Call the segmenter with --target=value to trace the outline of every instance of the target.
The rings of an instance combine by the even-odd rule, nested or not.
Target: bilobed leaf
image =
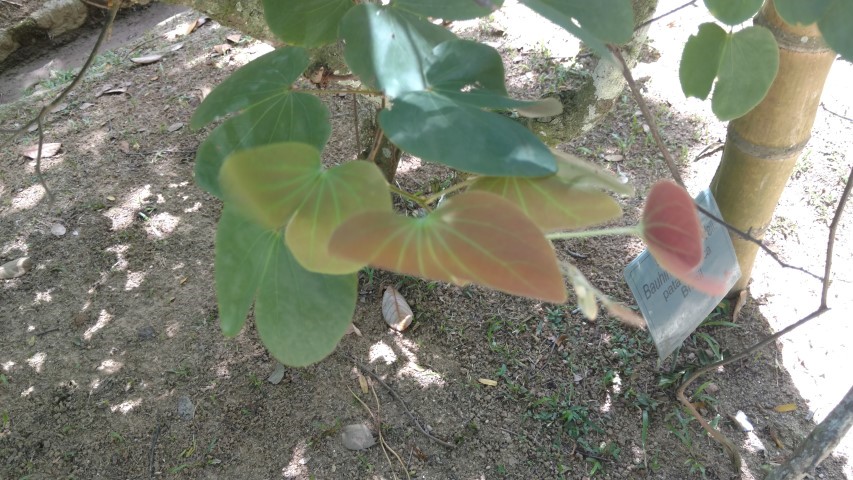
[[[326,169],[322,165],[319,153],[313,146],[297,143],[279,143],[239,152],[229,157],[222,168],[221,178],[227,197],[267,228],[275,230],[287,225],[285,238],[291,252],[304,268],[314,272],[330,274],[353,273],[365,264],[332,257],[327,250],[332,233],[339,225],[354,215],[369,211],[391,211],[392,207],[385,179],[378,167],[372,163],[356,161]]]
[[[220,180],[227,200],[234,202],[243,212],[269,230],[277,230],[284,227],[302,203],[313,187],[313,183],[322,169],[319,151],[312,146],[300,143],[278,143],[236,152],[227,158],[221,169]]]
[[[797,24],[808,25],[817,22],[824,14],[827,8],[834,0],[774,0],[774,5],[778,13],[783,20],[790,24]],[[849,21],[847,25],[849,28]]]
[[[461,105],[439,94],[425,91],[408,93],[396,99],[391,110],[386,110],[380,113],[380,124],[390,140],[396,145],[426,160],[437,162],[465,171],[494,176],[540,176],[554,173],[556,169],[554,157],[543,143],[520,124],[506,117],[465,105]]]
[[[679,70],[679,76],[683,92],[688,97],[696,97],[705,100],[712,89],[713,83],[717,76],[720,65],[720,60],[727,41],[727,34],[717,23],[704,23],[699,26],[698,33],[689,37],[685,45],[681,59]]]
[[[558,175],[545,177],[528,178],[516,177],[481,177],[475,180],[469,189],[490,192],[510,201],[518,207],[545,232],[564,230],[573,230],[604,222],[621,216],[622,210],[618,203],[606,193],[591,189],[573,186]]]
[[[752,26],[739,31],[729,36],[722,53],[717,82],[712,99],[712,110],[719,119],[725,121],[735,119],[747,113],[765,97],[776,76],[779,65],[779,55],[778,46],[772,33],[766,28],[759,26]]]
[[[705,0],[704,3],[713,16],[722,22],[728,25],[737,25],[747,20],[755,15],[759,10],[764,2],[764,0]]]
[[[557,161],[557,165],[558,169],[557,174],[562,180],[574,186],[603,188],[624,195],[631,195],[635,192],[633,186],[620,180],[620,179],[608,171],[592,163],[575,156],[556,149],[550,149]]]
[[[426,71],[426,79],[431,88],[438,91],[458,91],[469,88],[506,96],[506,92],[503,63],[499,52],[490,46],[468,40],[453,39],[443,42],[434,48],[434,60]]]
[[[272,355],[284,364],[292,366],[305,366],[317,362],[331,353],[350,325],[355,308],[357,293],[357,275],[326,275],[305,270],[288,250],[280,236],[276,236],[270,252],[269,264],[260,285],[255,305],[255,321],[260,338]]]
[[[290,85],[299,77],[309,64],[309,58],[305,49],[296,47],[285,47],[268,53],[250,62],[236,71],[209,93],[193,114],[190,125],[194,129],[198,129],[209,123],[218,117],[263,103],[272,101],[281,95],[289,94]]]
[[[432,49],[442,42],[456,38],[451,32],[426,20],[398,10],[373,4],[362,4],[352,8],[343,19],[340,29],[340,36],[345,42],[344,55],[348,65],[361,81],[379,88],[392,98],[407,92],[426,89],[425,66],[431,63],[435,55]]]
[[[401,332],[407,329],[415,317],[411,308],[403,296],[394,287],[388,286],[383,293],[382,306],[382,312],[385,322],[393,329]]]
[[[240,215],[227,203],[223,209],[217,229],[215,243],[215,284],[221,327],[225,335],[233,336],[240,332],[255,297],[272,243],[277,242],[275,234]]]
[[[697,210],[690,195],[681,187],[670,181],[664,180],[656,183],[650,191],[643,211],[641,225],[643,239],[649,251],[660,267],[667,271],[687,285],[709,295],[722,295],[727,291],[726,280],[699,275],[696,271],[704,259],[703,244],[703,232],[699,220]]]
[[[823,16],[818,22],[818,26],[825,40],[830,47],[849,61],[853,60],[853,29],[851,25],[853,21],[853,1],[849,0],[833,0],[826,10]]]
[[[465,192],[443,203],[441,207],[422,218],[405,217],[388,212],[365,213],[352,218],[341,226],[332,237],[330,250],[334,255],[402,273],[463,285],[473,282],[509,293],[557,303],[565,302],[566,295],[553,248],[536,225],[511,203],[495,195],[482,192]]]
[[[265,229],[238,214],[232,207],[226,204],[217,230],[215,267],[216,289],[222,328],[225,334],[231,336],[239,333],[251,305],[255,301],[255,322],[262,341],[276,359],[289,366],[304,366],[320,360],[330,353],[346,331],[354,311],[357,292],[357,275],[336,276],[319,274],[304,270],[288,251],[280,234]]]
[[[277,142],[297,142],[309,144],[321,150],[328,139],[331,132],[328,109],[316,96],[298,92],[283,91],[282,93],[248,109],[238,115],[228,119],[210,133],[197,151],[195,167],[195,180],[200,187],[221,199],[224,194],[218,180],[221,167],[227,157],[234,152]]]
[[[607,48],[606,43],[622,44],[630,41],[633,34],[634,25],[633,8],[630,0],[520,0],[523,4],[554,23],[563,28],[581,40],[601,58],[610,59],[612,55]]]
[[[264,14],[271,31],[283,40],[289,43],[309,47],[314,47],[332,43],[336,40],[340,21],[354,4],[353,0],[263,0]]]
[[[392,211],[391,199],[385,178],[378,167],[373,163],[361,161],[353,161],[325,170],[319,168],[311,190],[287,226],[286,237],[287,244],[293,254],[304,268],[320,273],[339,274],[356,272],[366,264],[360,262],[353,262],[331,256],[328,247],[332,235],[338,226],[353,216],[368,211]]]
[[[393,3],[395,7],[418,15],[439,18],[446,20],[466,20],[486,16],[501,8],[504,0],[472,0],[468,1],[452,0],[395,0]]]

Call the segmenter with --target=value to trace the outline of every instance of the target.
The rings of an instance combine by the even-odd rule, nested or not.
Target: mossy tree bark
[[[746,231],[756,238],[762,239],[772,219],[772,215],[799,156],[809,139],[825,81],[836,54],[826,46],[816,25],[788,25],[778,15],[771,0],[764,6],[755,19],[755,23],[770,28],[779,44],[780,62],[778,74],[767,95],[761,103],[746,115],[730,123],[722,160],[711,183],[711,188],[725,220],[742,231]],[[731,291],[736,292],[747,287],[758,248],[756,244],[732,236],[742,275]]]

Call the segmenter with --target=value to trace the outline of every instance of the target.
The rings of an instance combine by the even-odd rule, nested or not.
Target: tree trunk
[[[625,84],[621,68],[616,63],[604,61],[595,58],[591,68],[590,75],[579,88],[564,91],[557,94],[563,106],[563,114],[546,122],[529,121],[529,125],[535,133],[544,132],[544,141],[552,146],[572,140],[592,129],[612,110],[623,91]],[[623,55],[630,69],[636,64],[642,48],[646,42],[649,24],[635,31],[631,41],[624,46]],[[636,27],[651,18],[658,4],[658,0],[632,0]]]
[[[725,220],[742,231],[746,231],[761,240],[772,219],[772,215],[799,156],[809,139],[824,83],[836,54],[826,46],[816,25],[788,25],[778,16],[772,1],[768,1],[754,20],[756,24],[765,26],[772,31],[779,45],[780,61],[778,74],[764,100],[749,113],[729,124],[727,138],[722,160],[711,183],[711,188]],[[742,290],[748,285],[758,246],[754,244],[732,236],[742,275],[732,289],[732,293]]]
[[[853,388],[851,388],[842,400],[830,413],[808,436],[785,463],[771,472],[764,480],[799,480],[803,478],[830,454],[853,425]]]

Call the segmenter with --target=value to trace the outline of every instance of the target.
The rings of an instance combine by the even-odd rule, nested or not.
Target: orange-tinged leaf
[[[531,178],[517,177],[483,177],[476,179],[469,189],[484,191],[496,194],[512,202],[524,212],[545,232],[579,229],[610,220],[621,216],[622,211],[618,203],[607,194],[601,191],[575,187],[557,175]]]
[[[661,267],[677,276],[693,272],[700,266],[703,259],[702,230],[693,200],[685,189],[672,182],[664,180],[656,183],[650,191],[642,214],[642,226],[643,238],[650,252]]]
[[[410,307],[403,296],[394,288],[388,285],[384,292],[382,302],[382,308],[383,318],[390,327],[398,331],[404,331],[412,322],[414,315]]]
[[[220,180],[228,200],[234,201],[238,208],[267,228],[274,230],[284,227],[302,203],[312,187],[312,181],[323,171],[319,152],[314,146],[293,142],[266,145],[256,148],[238,151],[228,157],[220,170]]]
[[[328,247],[332,235],[337,227],[354,215],[369,211],[392,211],[392,204],[386,180],[378,167],[372,163],[361,161],[353,161],[324,171],[320,170],[312,183],[312,187],[302,204],[287,226],[285,240],[295,258],[307,270],[329,274],[343,274],[357,272],[365,263],[349,261],[330,255]]]
[[[399,272],[462,285],[472,282],[509,293],[557,303],[565,302],[567,296],[552,245],[547,241],[539,228],[516,206],[500,197],[489,193],[471,191],[455,196],[424,218],[405,217],[388,212],[369,212],[351,218],[334,233],[330,245],[330,253],[357,262],[369,263],[375,266]]]
[[[651,254],[660,266],[687,285],[709,295],[723,295],[727,290],[727,278],[717,278],[701,275],[696,272],[704,259],[703,242],[703,231],[700,224],[697,210],[692,199],[685,189],[668,180],[662,180],[653,185],[646,202],[642,217],[642,236]]]
[[[794,411],[797,409],[797,405],[793,403],[786,403],[788,404],[783,404],[775,406],[773,410],[779,413],[784,413]]]

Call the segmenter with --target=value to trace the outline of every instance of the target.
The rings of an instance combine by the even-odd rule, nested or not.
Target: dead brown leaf
[[[178,122],[169,126],[167,130],[171,133],[175,132],[183,128],[184,124],[182,122]]]
[[[183,35],[188,35],[192,33],[197,29],[208,22],[210,20],[209,17],[204,16],[200,17],[190,24],[188,26]]]
[[[345,335],[354,334],[359,337],[363,336],[361,332],[354,324],[350,324],[346,332],[345,331]]]
[[[128,141],[123,140],[119,142],[119,150],[122,152],[126,154],[130,154],[132,152],[131,149],[130,145]]]
[[[732,322],[737,322],[738,319],[747,299],[747,289],[743,289],[739,294],[733,310]]]
[[[231,34],[226,37],[227,41],[234,44],[238,44],[241,40],[242,39],[242,35],[238,34]]]
[[[215,45],[213,48],[215,52],[221,55],[224,55],[231,51],[232,47],[230,44],[218,44],[220,45]]]
[[[44,143],[42,146],[42,158],[49,158],[54,156],[60,151],[61,147],[61,143]],[[37,144],[26,148],[22,151],[22,155],[26,157],[34,160],[37,158],[38,150],[38,146]]]
[[[383,318],[390,327],[401,332],[408,328],[412,321],[414,316],[412,311],[405,299],[394,287],[387,286],[383,295],[382,308]]]
[[[366,378],[357,369],[356,372],[358,381],[361,391],[365,394],[369,393],[369,386]]]
[[[132,62],[142,65],[146,65],[155,63],[159,61],[164,57],[160,54],[152,54],[144,56],[131,58]]]

